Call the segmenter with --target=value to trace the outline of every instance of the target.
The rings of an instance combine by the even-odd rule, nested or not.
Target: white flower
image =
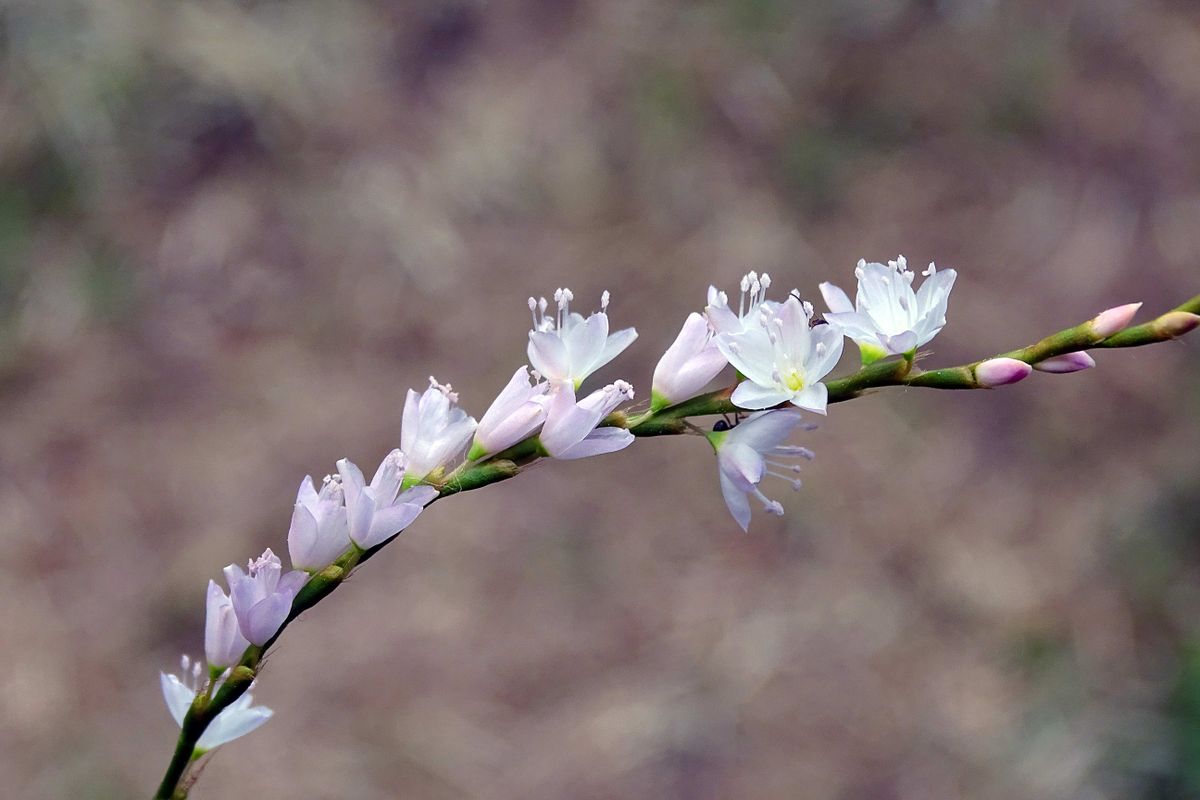
[[[771,470],[769,466],[795,473],[800,471],[798,464],[765,458],[794,460],[800,458],[812,460],[812,452],[804,447],[782,445],[794,429],[801,424],[801,412],[789,409],[756,412],[730,429],[708,433],[707,437],[717,453],[721,491],[731,514],[743,530],[747,530],[751,516],[748,494],[759,498],[768,513],[783,515],[783,506],[778,502],[767,498],[757,486],[767,474],[785,479],[795,489],[800,489],[800,480],[791,475]],[[808,430],[814,426],[804,425]]]
[[[476,421],[456,406],[458,396],[449,384],[442,386],[431,375],[429,388],[419,395],[413,389],[408,392],[403,412],[401,448],[407,459],[407,475],[405,481],[410,485],[445,469],[449,463],[462,457],[475,430]]]
[[[906,259],[902,255],[887,265],[860,260],[855,270],[858,281],[856,305],[852,305],[844,291],[829,282],[820,284],[820,289],[831,313],[825,315],[826,321],[838,327],[859,346],[864,365],[889,355],[911,355],[916,349],[932,340],[945,324],[948,299],[956,278],[954,269],[938,271],[932,262],[923,274],[926,278],[917,292],[912,289],[914,273],[908,269]]]
[[[193,756],[198,756],[221,745],[246,735],[264,724],[273,714],[272,710],[262,706],[252,707],[252,696],[248,690],[214,718],[197,741]],[[167,707],[177,724],[182,725],[185,717],[203,683],[201,679],[201,665],[198,661],[193,666],[186,655],[182,658],[183,680],[172,674],[160,673],[160,684]]]
[[[597,424],[622,402],[633,399],[634,393],[631,385],[620,380],[594,392],[577,404],[573,388],[569,384],[557,385],[549,397],[546,421],[539,436],[539,442],[548,455],[560,459],[574,459],[607,453],[622,449],[632,443],[635,437],[627,430],[617,427],[596,428]]]
[[[299,569],[283,575],[280,559],[268,548],[257,560],[249,561],[246,574],[233,563],[223,570],[230,589],[230,598],[242,635],[253,644],[261,646],[273,637],[287,618],[293,599],[309,576]]]
[[[528,302],[533,318],[533,328],[529,335],[528,354],[530,365],[553,384],[568,383],[577,389],[588,376],[611,361],[631,344],[637,337],[636,329],[628,328],[610,334],[607,312],[610,294],[606,291],[601,296],[601,310],[586,318],[569,310],[569,304],[574,298],[570,289],[559,288],[554,294],[558,313],[552,318],[545,315],[548,304],[544,297],[538,300],[531,297]]]
[[[730,400],[741,408],[758,410],[789,402],[800,408],[825,414],[828,390],[821,380],[836,364],[842,353],[843,339],[841,332],[828,324],[810,328],[811,306],[804,304],[794,295],[773,310],[760,308],[760,325],[746,325],[744,332],[718,335],[718,346],[729,361],[746,379],[735,390]]]
[[[208,585],[206,603],[205,652],[208,663],[211,667],[222,668],[231,666],[239,661],[249,644],[248,640],[241,633],[233,606],[229,598],[214,581],[210,580]]]
[[[470,461],[500,452],[532,435],[545,420],[545,395],[549,384],[538,379],[538,374],[534,373],[535,380],[531,385],[528,367],[522,366],[513,375],[509,382],[496,398],[480,420],[475,432],[474,442],[468,455]]]
[[[401,491],[405,470],[405,455],[399,450],[393,450],[381,463],[369,485],[365,484],[363,473],[356,465],[346,459],[338,460],[337,466],[345,494],[346,509],[349,521],[349,536],[359,548],[366,550],[383,542],[400,532],[414,521],[428,503],[438,495],[438,490],[432,486],[420,485]]]
[[[655,411],[693,397],[719,374],[728,362],[718,347],[706,318],[698,313],[690,313],[676,339],[659,360],[653,375],[651,409]]]
[[[708,290],[708,303],[705,309],[705,314],[713,331],[719,334],[735,334],[759,326],[761,312],[765,310],[772,313],[778,308],[779,303],[766,300],[766,293],[772,282],[769,273],[764,273],[760,276],[754,270],[741,277],[740,286],[739,308],[736,315],[729,306],[726,293],[710,286]]]
[[[327,475],[319,493],[315,490],[311,476],[306,476],[301,483],[297,495],[287,539],[290,557],[293,567],[309,571],[317,571],[331,564],[350,547],[350,541],[346,510],[343,505],[344,491],[340,481]]]

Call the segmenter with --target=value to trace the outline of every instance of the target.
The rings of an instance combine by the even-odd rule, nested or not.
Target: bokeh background
[[[610,288],[615,325],[637,325],[641,340],[596,380],[625,376],[646,394],[653,364],[710,282],[729,288],[751,267],[815,298],[819,280],[851,284],[854,261],[906,256],[960,269],[947,327],[929,360],[945,365],[1008,349],[1132,299],[1158,312],[1200,291],[1200,7],[1184,1],[873,2],[522,0],[488,2],[8,0],[0,13],[0,764],[7,797],[148,797],[164,768],[177,730],[161,703],[156,674],[202,648],[204,584],[225,564],[283,544],[298,478],[326,474],[341,455],[371,466],[397,442],[403,392],[436,374],[478,415],[524,356],[527,295],[572,285],[584,310]],[[819,452],[798,495],[775,485],[789,512],[739,533],[721,504],[711,451],[698,439],[646,440],[618,455],[544,469],[437,506],[357,577],[291,629],[270,659],[256,696],[278,713],[266,728],[215,754],[195,798],[1039,798],[1200,797],[1200,351],[1189,341],[1098,355],[1099,369],[985,393],[887,392],[839,406],[805,442]]]

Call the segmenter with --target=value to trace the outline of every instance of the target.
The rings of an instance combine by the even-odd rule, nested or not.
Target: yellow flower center
[[[804,388],[804,379],[797,369],[792,369],[785,377],[785,384],[789,390],[794,392],[799,391]]]

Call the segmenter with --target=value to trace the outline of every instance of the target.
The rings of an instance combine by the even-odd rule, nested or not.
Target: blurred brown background
[[[158,781],[177,732],[158,695],[157,672],[202,649],[204,583],[226,564],[283,544],[296,483],[345,455],[371,467],[397,442],[403,391],[433,375],[453,383],[476,416],[524,357],[527,295],[570,284],[586,309],[611,288],[615,325],[637,325],[642,339],[600,378],[627,377],[647,396],[652,365],[711,281],[729,289],[751,267],[815,298],[819,280],[851,284],[854,261],[904,255],[961,271],[933,362],[947,364],[1007,349],[1131,299],[1157,312],[1200,291],[1200,10],[1194,2],[869,2],[571,0],[428,2],[8,0],[0,17],[0,767],[10,798],[146,797]],[[1200,796],[1199,355],[1196,341],[1098,355],[1099,369],[986,393],[888,392],[838,407],[806,442],[819,452],[799,495],[770,487],[789,509],[740,535],[721,504],[711,452],[698,440],[646,440],[618,455],[544,469],[437,506],[393,546],[285,635],[256,694],[278,714],[267,727],[216,754],[194,797],[403,798],[1180,798]]]

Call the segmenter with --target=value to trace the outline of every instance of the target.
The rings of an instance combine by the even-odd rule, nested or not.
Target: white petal
[[[818,382],[836,366],[842,354],[844,345],[844,338],[840,330],[824,324],[813,330],[812,334],[813,346],[810,358],[805,363],[805,377],[809,383]],[[823,345],[823,355],[817,355],[822,350],[817,345]]]
[[[746,494],[739,490],[722,471],[719,476],[721,491],[727,506],[732,516],[743,531],[747,531],[751,516],[751,508]]]
[[[886,335],[880,338],[889,352],[893,354],[905,354],[915,349],[918,345],[918,338],[915,332],[911,331],[906,331],[901,333],[889,336]]]
[[[636,437],[625,429],[614,427],[606,427],[593,430],[580,442],[559,453],[556,458],[566,460],[575,459],[610,453],[620,450],[632,444]]]
[[[577,383],[603,364],[598,363],[603,353],[608,335],[608,316],[604,313],[594,313],[585,321],[574,326],[562,334],[563,341],[567,348],[572,376]]]
[[[917,303],[919,312],[923,315],[932,315],[940,317],[944,317],[948,299],[956,279],[957,273],[952,269],[943,269],[926,278],[917,292]]]
[[[297,494],[296,502],[305,504],[307,506],[315,503],[318,498],[318,494],[314,486],[311,476],[305,476],[300,485]]]
[[[277,593],[288,596],[289,602],[298,592],[308,580],[309,576],[305,572],[298,570],[294,570],[285,574],[280,578],[276,589]]]
[[[195,693],[186,686],[174,675],[160,673],[160,680],[163,696],[169,711],[177,724],[182,726],[186,714],[195,698]]]
[[[497,396],[479,421],[479,429],[489,431],[502,423],[525,404],[535,391],[530,385],[529,368],[523,365],[515,371],[510,380]]]
[[[402,417],[401,440],[401,449],[410,454],[421,433],[420,428],[420,396],[414,390],[408,389]]]
[[[600,418],[598,414],[580,406],[574,402],[574,393],[568,383],[556,388],[547,407],[547,419],[539,438],[542,445],[548,453],[555,457],[580,441],[594,428]]]
[[[794,296],[790,296],[788,300],[779,307],[774,318],[780,327],[779,339],[782,350],[791,364],[803,364],[808,359],[813,347],[808,317],[800,300]]]
[[[418,504],[402,503],[377,511],[372,521],[369,532],[361,541],[357,541],[358,545],[364,549],[368,549],[375,546],[402,531],[412,523],[423,510],[423,506]]]
[[[874,344],[878,344],[879,329],[872,318],[868,315],[856,312],[846,313],[827,313],[824,317],[829,326],[839,329],[843,334],[857,341],[864,341]]]
[[[365,479],[360,468],[348,459],[344,458],[336,462],[338,472],[342,480],[342,484],[345,495],[346,508],[353,510],[357,503],[360,493],[365,485]]]
[[[273,594],[251,607],[244,619],[240,619],[242,632],[247,640],[256,645],[262,646],[278,631],[290,611],[292,598],[283,594]]]
[[[389,504],[394,500],[401,487],[405,471],[406,460],[404,454],[397,448],[388,453],[377,468],[370,484],[375,493],[377,504]]]
[[[705,315],[711,327],[718,333],[730,334],[742,332],[743,328],[742,322],[736,314],[726,306],[716,306],[710,304],[705,310]]]
[[[748,380],[739,384],[732,394],[731,402],[738,407],[753,410],[766,409],[788,401],[792,396],[790,392],[774,386],[763,386]]]
[[[398,497],[396,502],[414,504],[422,506],[426,506],[439,495],[439,491],[434,487],[426,485],[417,485],[401,493]]]
[[[729,432],[727,441],[745,445],[760,453],[771,449],[783,443],[802,420],[801,412],[791,409],[759,412],[742,421]]]
[[[318,542],[318,524],[310,511],[298,502],[294,507],[292,518],[287,538],[290,559],[293,566],[302,569],[316,569],[326,565],[314,563]],[[246,604],[244,599],[241,603]]]
[[[592,365],[592,371],[597,370],[609,363],[635,341],[638,335],[636,329],[631,327],[617,331],[609,335],[600,356]]]
[[[246,628],[246,617],[250,609],[261,599],[256,582],[244,574],[233,564],[225,568],[226,579],[230,587],[229,595],[244,636]],[[232,573],[236,570],[237,574]]]
[[[725,444],[721,447],[718,456],[718,461],[723,473],[743,491],[750,491],[762,480],[765,469],[764,459],[759,453],[744,444],[726,440]]]
[[[368,537],[372,528],[372,521],[376,513],[376,500],[373,490],[368,487],[362,491],[355,509],[350,514],[348,535],[358,546],[363,548],[371,546],[363,543]]]
[[[843,290],[837,286],[829,282],[824,282],[819,285],[819,289],[827,306],[831,312],[838,313],[854,312],[855,308],[852,302]]]
[[[197,748],[203,751],[210,750],[241,737],[261,727],[274,714],[271,709],[261,706],[250,708],[238,709],[231,705],[220,713],[197,742]]]
[[[758,384],[765,386],[774,384],[773,374],[775,370],[775,353],[774,348],[766,331],[760,327],[754,327],[741,333],[733,334],[722,334],[717,337],[718,346],[731,365],[746,377]]]
[[[709,335],[708,322],[700,315],[694,312],[689,314],[675,339],[659,359],[654,372],[652,383],[656,390],[664,380],[668,380],[686,364],[689,359],[702,350],[708,341]]]
[[[570,378],[570,363],[568,351],[560,338],[553,333],[532,330],[529,335],[527,354],[531,365],[548,380],[556,382],[566,381]],[[409,448],[401,446],[407,452]]]
[[[653,393],[676,403],[689,398],[705,387],[728,364],[727,360],[714,341],[710,341],[707,321],[697,313],[691,313],[675,341],[656,365],[652,385]]]
[[[827,388],[824,383],[816,383],[806,387],[794,396],[790,402],[800,408],[824,415],[826,414],[827,396]]]

